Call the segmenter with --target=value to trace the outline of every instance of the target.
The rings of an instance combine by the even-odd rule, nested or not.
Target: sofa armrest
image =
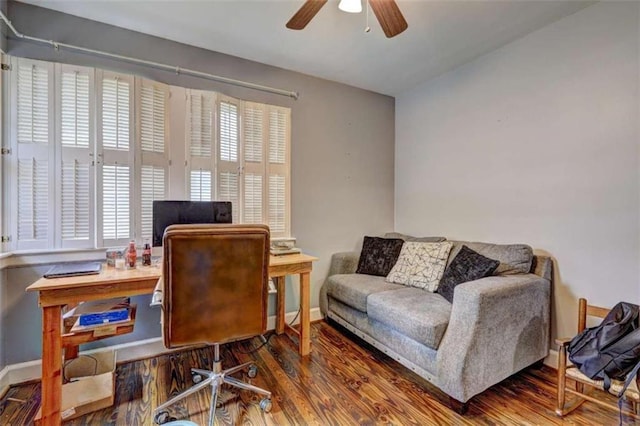
[[[334,275],[341,274],[351,274],[356,272],[360,254],[359,252],[340,252],[332,255],[329,271],[327,278]],[[322,314],[326,315],[328,303],[327,293],[326,289],[327,283],[326,278],[325,281],[321,287],[319,295],[319,307]]]
[[[520,274],[505,276],[493,276],[459,285],[455,290],[450,321],[437,352],[437,373],[439,385],[446,393],[460,401],[465,402],[475,395],[531,364],[547,356],[549,348],[550,316],[550,281],[533,274]]]
[[[350,274],[355,273],[359,262],[360,252],[340,252],[332,255],[328,276],[339,274]]]

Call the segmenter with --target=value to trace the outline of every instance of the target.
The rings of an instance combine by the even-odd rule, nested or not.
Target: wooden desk
[[[42,342],[41,425],[61,425],[62,375],[63,346],[70,344],[64,341],[62,334],[62,310],[65,305],[86,301],[126,296],[132,296],[152,293],[162,270],[160,266],[138,267],[134,270],[118,270],[106,266],[101,273],[96,275],[51,279],[40,279],[28,287],[26,291],[37,291],[43,315],[42,332]],[[302,357],[310,354],[310,275],[313,263],[317,258],[303,254],[270,257],[269,273],[277,286],[276,331],[279,335],[284,332],[285,324],[284,316],[285,286],[285,275],[300,274],[300,329],[295,331],[299,336],[299,352]]]

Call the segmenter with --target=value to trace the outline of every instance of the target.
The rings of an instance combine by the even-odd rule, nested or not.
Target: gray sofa
[[[506,245],[453,241],[454,245],[448,259],[449,264],[463,244],[483,255],[500,261],[500,265],[493,276],[455,286],[453,305],[439,294],[412,287],[386,282],[384,277],[355,274],[359,257],[358,252],[338,253],[333,255],[329,274],[320,292],[320,307],[325,317],[337,323],[429,381],[450,396],[453,407],[464,413],[470,398],[524,368],[545,358],[549,349],[550,317],[550,295],[552,263],[549,257],[534,256],[530,247],[525,245]]]

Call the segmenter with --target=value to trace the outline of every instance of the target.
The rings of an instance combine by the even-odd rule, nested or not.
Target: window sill
[[[58,249],[36,250],[26,250],[2,253],[0,255],[0,270],[10,267],[26,266],[44,264],[76,261],[99,260],[105,260],[105,248],[96,248],[92,249]]]

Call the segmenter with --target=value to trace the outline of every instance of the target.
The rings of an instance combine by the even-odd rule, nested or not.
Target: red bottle
[[[136,251],[135,242],[133,239],[132,241],[130,241],[128,250],[127,255],[127,262],[129,267],[131,268],[135,268],[136,264],[137,255]]]
[[[150,266],[151,264],[151,249],[150,244],[146,243],[144,247],[143,253],[142,256],[142,264],[145,266]]]

